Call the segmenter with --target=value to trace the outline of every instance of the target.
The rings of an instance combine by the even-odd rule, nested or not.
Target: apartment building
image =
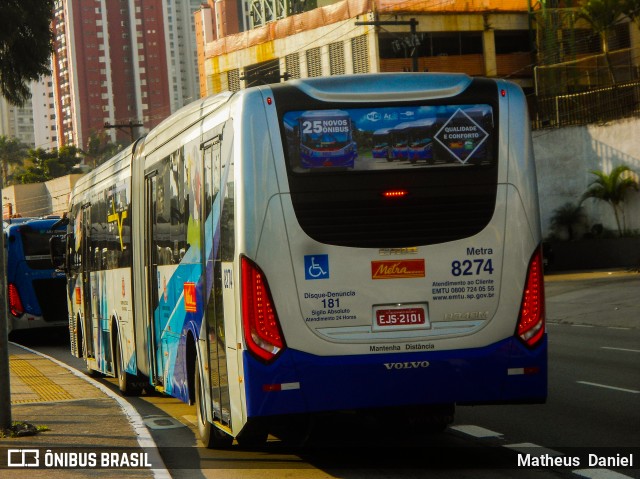
[[[31,102],[33,117],[32,127],[34,138],[35,147],[50,150],[58,147],[58,141],[55,108],[55,96],[53,78],[50,76],[44,76],[39,81],[31,83],[31,91],[32,95]]]
[[[193,12],[201,6],[197,0],[57,0],[53,19],[54,37],[53,74],[55,85],[57,128],[60,144],[73,144],[83,148],[92,133],[107,130],[112,141],[128,142],[159,123],[174,111],[196,98],[199,93],[195,34]]]
[[[0,134],[10,138],[15,137],[23,143],[30,146],[34,146],[35,142],[34,133],[33,111],[31,102],[27,102],[21,107],[10,104],[4,97],[0,97]]]

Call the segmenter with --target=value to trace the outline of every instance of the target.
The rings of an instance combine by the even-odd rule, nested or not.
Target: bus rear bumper
[[[45,321],[42,316],[34,316],[26,313],[19,318],[9,314],[9,332],[13,331],[33,329],[56,328],[68,327],[69,324],[67,319],[59,321]]]
[[[289,349],[271,365],[262,364],[247,354],[245,358],[245,383],[247,390],[247,405],[249,417],[349,410],[443,404],[488,404],[492,403],[515,404],[545,402],[547,393],[547,336],[535,348],[530,350],[514,337],[480,348],[462,350],[375,354],[353,356],[323,357]]]

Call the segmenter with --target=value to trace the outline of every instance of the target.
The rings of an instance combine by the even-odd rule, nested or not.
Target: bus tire
[[[119,346],[119,342],[116,338],[113,350],[114,358],[114,367],[119,389],[123,396],[137,396],[142,393],[142,389],[140,386],[140,381],[137,381],[137,377],[125,371],[122,364],[122,353]]]
[[[84,331],[79,319],[78,317],[77,338],[77,343],[79,351],[79,357],[84,358],[85,368],[84,373],[88,376],[92,378],[98,377],[100,374],[89,366],[89,359],[86,345],[84,341]]]
[[[233,442],[233,437],[212,424],[207,419],[204,404],[205,397],[202,390],[202,383],[200,370],[198,362],[196,360],[195,369],[195,378],[194,382],[195,390],[195,398],[198,428],[200,439],[205,447],[215,449],[222,449],[229,448]]]

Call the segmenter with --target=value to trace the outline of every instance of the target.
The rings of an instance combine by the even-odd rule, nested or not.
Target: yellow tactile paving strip
[[[99,397],[103,395],[95,388],[87,388],[83,380],[74,376],[64,369],[45,358],[30,354],[9,355],[10,370],[11,404],[18,404],[72,400]]]

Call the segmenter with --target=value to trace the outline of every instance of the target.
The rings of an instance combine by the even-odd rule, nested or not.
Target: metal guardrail
[[[631,82],[621,83],[610,86],[579,93],[550,96],[537,96],[534,101],[530,103],[532,124],[533,129],[555,128],[604,122],[632,116],[640,116],[640,80]]]

